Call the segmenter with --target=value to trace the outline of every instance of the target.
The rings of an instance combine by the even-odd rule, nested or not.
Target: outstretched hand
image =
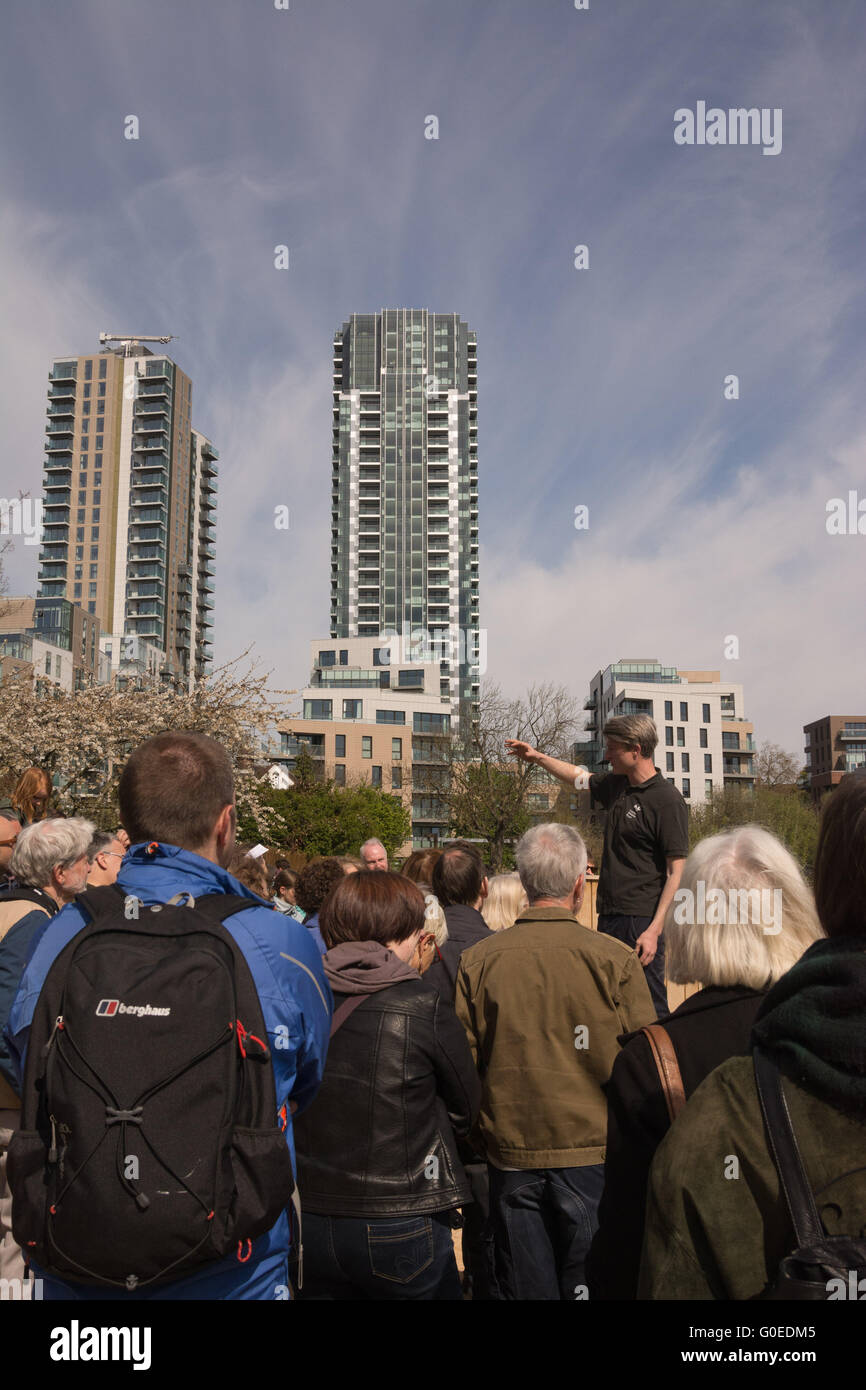
[[[528,742],[512,739],[505,739],[505,745],[506,749],[521,760],[528,761],[533,761],[532,755],[536,752]]]

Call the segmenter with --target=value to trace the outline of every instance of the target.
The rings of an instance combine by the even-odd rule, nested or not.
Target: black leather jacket
[[[294,1123],[299,1188],[303,1208],[313,1213],[336,1216],[387,1216],[440,1212],[471,1200],[471,1194],[453,1136],[467,1134],[479,1112],[481,1089],[465,1034],[452,1008],[420,978],[416,981],[400,981],[363,999],[331,1039],[322,1085],[313,1103]],[[347,996],[334,992],[335,1011]]]

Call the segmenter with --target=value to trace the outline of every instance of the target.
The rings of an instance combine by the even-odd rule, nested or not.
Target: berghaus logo
[[[156,1016],[165,1017],[169,1016],[171,1011],[170,1007],[156,1007],[149,1004],[139,1005],[126,1004],[116,999],[102,999],[96,1007],[96,1016],[109,1017],[118,1014],[129,1014],[137,1017],[148,1016]]]

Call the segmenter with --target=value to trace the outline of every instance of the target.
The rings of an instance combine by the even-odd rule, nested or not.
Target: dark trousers
[[[599,931],[612,936],[633,949],[638,938],[652,922],[652,917],[605,914],[599,916],[597,926]],[[665,1020],[670,1014],[667,997],[664,962],[665,956],[663,935],[658,940],[655,957],[649,965],[644,967],[646,979],[659,1020]]]
[[[464,1162],[464,1167],[474,1199],[463,1206],[462,1248],[465,1273],[471,1278],[471,1295],[473,1301],[490,1301],[496,1298],[492,1282],[492,1266],[493,1262],[492,1237],[490,1230],[490,1208],[488,1166],[485,1162]]]
[[[493,1225],[495,1274],[501,1300],[547,1300],[570,1301],[586,1296],[584,1265],[597,1225],[597,1213],[604,1182],[604,1165],[538,1170],[504,1171],[489,1165],[491,1220]]]
[[[461,1284],[453,1248],[452,1230],[448,1213],[394,1218],[331,1217],[307,1213],[303,1215],[304,1283],[298,1299],[367,1300],[462,1300]]]

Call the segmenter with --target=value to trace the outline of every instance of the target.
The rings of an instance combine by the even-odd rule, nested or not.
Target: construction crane
[[[102,332],[99,334],[100,345],[115,341],[122,346],[124,356],[132,356],[132,349],[145,342],[152,342],[164,344],[171,342],[176,335],[157,336],[139,335],[135,336],[129,335],[114,335]]]

